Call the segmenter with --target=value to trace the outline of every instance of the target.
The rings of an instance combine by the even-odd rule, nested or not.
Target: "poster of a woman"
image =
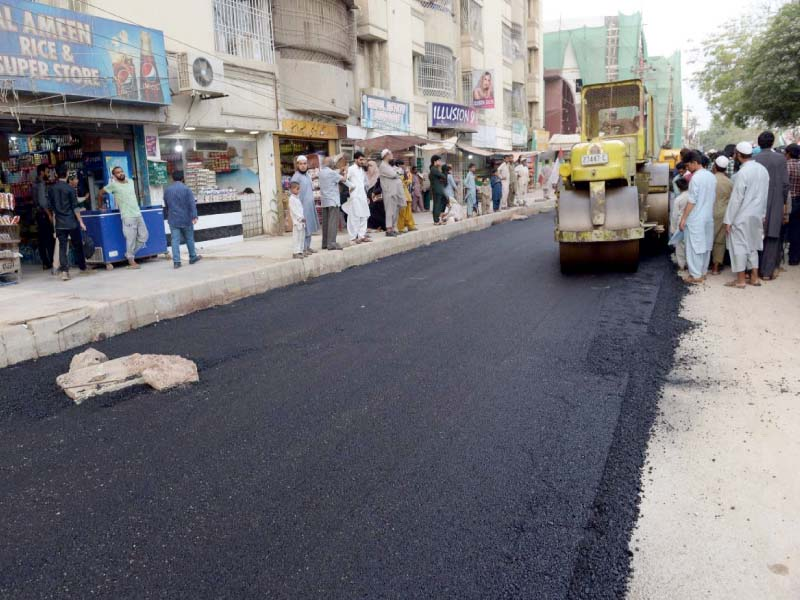
[[[473,100],[472,104],[474,108],[483,109],[491,109],[495,108],[493,84],[493,75],[491,71],[475,71],[473,74],[473,80],[476,84],[473,90]]]

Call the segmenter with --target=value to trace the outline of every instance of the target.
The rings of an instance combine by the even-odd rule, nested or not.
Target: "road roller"
[[[641,242],[646,235],[665,240],[669,216],[669,165],[654,161],[654,103],[641,80],[634,79],[584,86],[581,93],[582,113],[581,141],[572,148],[569,166],[569,175],[557,197],[555,238],[559,245],[561,270],[565,273],[597,266],[617,270],[634,271],[638,268]]]

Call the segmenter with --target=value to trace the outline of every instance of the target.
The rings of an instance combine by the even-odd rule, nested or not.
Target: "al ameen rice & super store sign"
[[[159,31],[21,0],[10,0],[0,4],[0,80],[9,82],[14,90],[37,93],[48,93],[160,105],[170,104],[167,61],[163,33]]]

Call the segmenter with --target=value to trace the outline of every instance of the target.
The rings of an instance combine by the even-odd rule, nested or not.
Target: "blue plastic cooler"
[[[81,214],[89,234],[94,242],[96,250],[93,259],[87,262],[108,264],[125,260],[126,244],[122,229],[122,220],[118,210],[111,211],[86,211]],[[135,254],[136,258],[152,257],[166,252],[167,248],[163,211],[163,207],[159,206],[141,208],[141,212],[148,230],[149,237],[147,243]]]

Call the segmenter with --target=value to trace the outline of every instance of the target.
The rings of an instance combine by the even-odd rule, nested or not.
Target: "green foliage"
[[[764,129],[763,125],[751,127],[744,129],[734,125],[726,123],[719,117],[715,116],[707,130],[698,133],[696,141],[696,145],[707,151],[711,149],[722,151],[727,144],[736,144],[742,141],[755,141],[760,132]]]
[[[723,121],[744,128],[756,121],[762,121],[772,126],[790,126],[800,121],[800,62],[797,56],[797,25],[800,21],[800,3],[785,4],[774,16],[767,18],[747,17],[727,24],[703,43],[701,53],[705,67],[694,79],[701,94]]]

